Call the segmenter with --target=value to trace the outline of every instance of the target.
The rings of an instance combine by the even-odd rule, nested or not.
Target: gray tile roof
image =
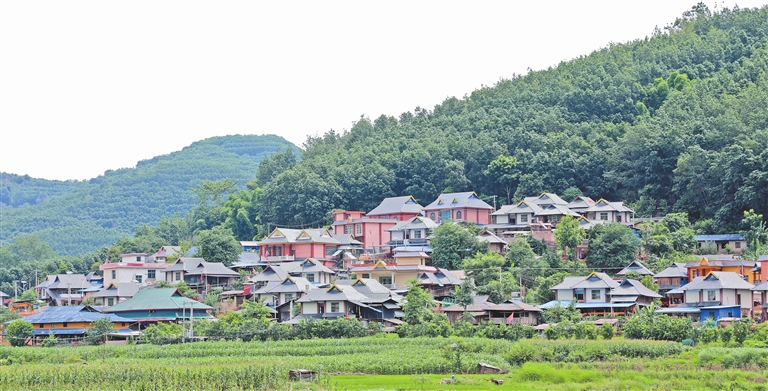
[[[113,283],[101,290],[95,293],[92,297],[96,298],[99,297],[133,297],[139,290],[139,286],[134,283]]]
[[[659,298],[663,297],[659,294],[646,287],[639,281],[631,279],[627,279],[622,281],[619,286],[611,289],[610,293],[612,298],[618,296],[643,296],[653,298]]]
[[[462,285],[462,280],[457,277],[452,273],[446,269],[442,269],[438,268],[436,272],[423,272],[418,275],[418,279],[422,282],[423,285],[435,285],[439,286],[452,285]]]
[[[425,210],[438,210],[452,208],[474,208],[485,209],[493,211],[493,207],[480,199],[474,192],[461,192],[459,193],[446,193],[442,194],[434,201],[422,209]]]
[[[655,275],[656,278],[665,277],[671,278],[678,277],[684,278],[688,276],[686,267],[686,263],[672,263],[674,264],[665,269]]]
[[[654,276],[654,273],[638,261],[632,261],[629,265],[616,274],[622,276],[632,271],[634,271],[641,275],[649,275]]]
[[[368,216],[373,216],[388,215],[402,213],[420,213],[423,208],[412,196],[402,196],[398,197],[392,197],[386,198],[375,208],[367,213]]]
[[[706,276],[697,277],[692,281],[679,289],[686,291],[691,290],[724,289],[752,289],[754,286],[745,280],[738,274],[731,272],[711,272]]]
[[[296,293],[300,292],[305,293],[318,289],[313,284],[306,279],[301,277],[287,277],[280,281],[269,281],[266,286],[259,289],[254,292],[256,294],[292,293]]]
[[[432,229],[437,227],[437,223],[427,217],[420,216],[416,216],[408,220],[399,222],[392,227],[386,229],[386,231],[400,231],[410,229]]]
[[[567,205],[568,202],[559,197],[557,194],[551,193],[542,193],[541,195],[534,197],[525,197],[524,199],[528,204],[545,205],[555,204],[558,205]]]
[[[346,286],[331,285],[328,289],[316,289],[311,291],[297,301],[300,302],[336,301],[364,302],[367,298],[366,296],[358,291],[352,285]]]
[[[572,201],[566,205],[566,206],[572,210],[584,210],[595,204],[595,201],[588,197],[584,196],[578,196]]]
[[[263,271],[248,279],[251,282],[264,282],[275,281],[279,282],[285,279],[288,275],[288,271],[283,268],[281,264],[276,264],[267,266]]]
[[[591,212],[603,212],[607,211],[626,212],[633,212],[633,210],[627,207],[621,202],[610,202],[604,199],[600,199],[593,205],[586,209],[586,211]]]
[[[550,216],[554,215],[558,216],[562,215],[563,216],[568,216],[579,217],[580,215],[563,205],[551,205],[544,208],[539,212],[535,213],[535,216]]]
[[[593,288],[611,288],[619,286],[619,282],[614,280],[604,273],[593,272],[589,275],[576,277],[572,276],[567,276],[562,283],[558,284],[551,288],[553,290],[572,289]]]

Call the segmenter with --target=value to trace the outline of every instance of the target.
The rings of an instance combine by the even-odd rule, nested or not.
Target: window
[[[114,298],[108,298],[107,300],[108,306],[113,306],[114,304]]]
[[[144,276],[140,275],[136,275],[135,278],[136,282],[138,283],[142,283],[142,277]]]
[[[344,233],[349,235],[352,234],[352,225],[345,225],[344,228]]]
[[[136,257],[136,262],[141,262],[141,257],[139,256]]]
[[[415,230],[413,233],[413,237],[414,239],[418,239],[422,238],[422,231],[420,230]]]
[[[607,221],[608,219],[608,212],[600,212],[599,216],[599,220]]]
[[[462,213],[461,211],[457,211],[456,214],[456,220],[461,220],[462,218]]]
[[[741,247],[741,243],[740,241],[736,241],[735,243],[735,247],[736,249],[740,249]]]
[[[390,276],[381,276],[383,277],[379,277],[379,282],[383,285],[387,286],[392,285],[392,277]]]
[[[292,300],[293,298],[293,294],[291,293],[285,293],[285,302],[288,302]]]
[[[111,273],[111,277],[112,279],[116,279],[116,270],[112,270]]]
[[[598,290],[591,290],[591,299],[594,300],[599,300],[600,298],[600,291]]]
[[[430,219],[434,221],[435,219],[435,213],[433,212],[431,212],[429,216]]]
[[[443,221],[450,220],[451,216],[451,211],[449,210],[445,210],[440,212],[440,220]]]
[[[362,235],[362,224],[356,224],[356,234],[358,235]]]
[[[617,222],[622,222],[622,217],[623,216],[619,215],[617,217]]]
[[[156,270],[148,270],[147,273],[147,278],[150,279],[155,279],[156,277]]]
[[[528,216],[527,214],[524,214],[520,215],[520,223],[528,223]]]
[[[370,279],[370,274],[369,274],[365,273],[367,274],[362,274],[362,277],[360,278],[366,279]]]
[[[305,276],[308,282],[315,282],[315,274],[313,273],[307,273]]]
[[[339,302],[332,302],[331,305],[331,312],[334,313],[339,312]]]
[[[338,248],[337,246],[327,245],[326,244],[325,251],[325,255],[327,256],[331,256],[336,252]]]
[[[274,247],[274,250],[275,256],[282,256],[282,247]]]
[[[175,280],[177,281],[181,280],[181,273],[182,272],[178,271],[176,272],[175,273]]]
[[[716,291],[714,290],[708,290],[706,291],[707,295],[707,301],[715,301],[716,299]]]
[[[63,323],[62,326],[64,328],[68,327],[68,324],[67,323]]]

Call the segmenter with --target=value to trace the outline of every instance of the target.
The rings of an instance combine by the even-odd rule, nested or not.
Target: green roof
[[[210,310],[214,308],[207,305],[183,296],[174,288],[156,288],[152,289],[140,290],[133,298],[126,300],[106,309],[105,312],[137,311],[146,310],[164,310],[168,309],[175,310],[181,310],[184,308],[190,308],[190,302],[195,310]]]

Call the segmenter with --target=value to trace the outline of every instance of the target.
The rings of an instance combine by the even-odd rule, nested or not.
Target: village
[[[600,224],[622,224],[641,236],[639,226],[648,220],[634,219],[634,212],[623,203],[578,196],[568,202],[555,194],[543,193],[497,209],[471,192],[442,194],[425,207],[409,196],[387,198],[371,211],[335,211],[331,227],[301,229],[276,227],[260,241],[243,241],[239,262],[230,266],[196,257],[196,249],[164,245],[155,254],[131,253],[103,262],[98,273],[49,275],[35,286],[38,298],[22,300],[1,292],[2,302],[34,327],[25,344],[34,344],[51,335],[64,342],[78,343],[97,320],[107,318],[115,325],[108,338],[113,343],[125,343],[141,336],[144,329],[153,325],[217,320],[217,316],[239,310],[245,302],[259,302],[269,308],[271,321],[292,325],[308,321],[355,319],[388,332],[403,324],[407,290],[416,286],[430,294],[435,312],[445,314],[450,323],[468,319],[473,324],[518,324],[531,326],[541,333],[549,327],[541,313],[547,309],[572,307],[596,325],[618,323],[618,319],[649,308],[656,313],[689,318],[697,325],[706,321],[727,324],[745,317],[761,321],[766,319],[765,307],[768,288],[768,255],[751,260],[741,256],[747,245],[741,234],[696,235],[695,261],[678,262],[654,274],[639,256],[620,270],[587,270],[581,275],[569,275],[550,287],[555,299],[547,302],[530,302],[519,290],[495,301],[473,291],[471,302],[457,303],[456,296],[467,281],[473,279],[471,271],[438,267],[432,260],[434,230],[445,223],[476,227],[476,241],[486,243],[490,251],[503,257],[513,242],[533,238],[554,246],[558,224],[572,218],[585,232]],[[578,262],[583,262],[590,247],[586,238],[572,250]],[[639,279],[655,283],[655,290],[644,285]],[[526,289],[521,279],[520,290]]]

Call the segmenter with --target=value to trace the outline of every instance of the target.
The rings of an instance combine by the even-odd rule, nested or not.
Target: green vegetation
[[[196,142],[180,151],[138,162],[136,167],[107,171],[102,176],[86,181],[50,181],[0,173],[0,205],[3,215],[3,223],[0,227],[0,243],[7,246],[18,236],[32,234],[50,244],[59,255],[81,254],[115,242],[142,224],[157,224],[163,216],[185,215],[195,204],[195,195],[190,190],[207,179],[214,181],[230,178],[241,184],[253,179],[261,159],[280,150],[297,150],[295,146],[277,136],[234,135],[207,139]],[[176,242],[163,243],[176,245]]]

